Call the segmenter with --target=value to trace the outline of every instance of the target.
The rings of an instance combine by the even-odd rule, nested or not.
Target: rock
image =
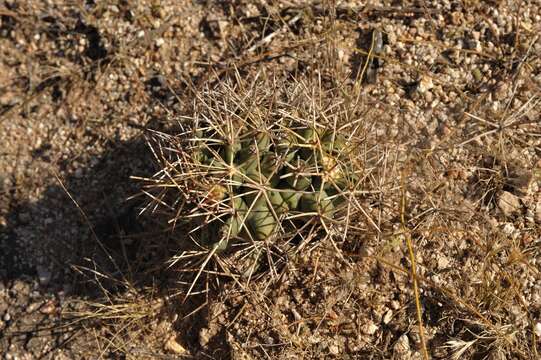
[[[329,345],[329,351],[332,355],[336,355],[335,356],[340,354],[340,350],[338,346],[336,344],[333,344]]]
[[[176,337],[175,335],[171,335],[167,340],[165,343],[164,348],[168,351],[175,354],[182,354],[186,353],[186,349],[176,341]]]
[[[535,222],[540,223],[541,223],[541,201],[538,201],[535,208],[535,214],[534,219],[535,217]]]
[[[41,307],[42,303],[40,302],[33,302],[26,308],[26,312],[28,313],[32,313],[34,312]]]
[[[433,88],[433,85],[432,78],[427,76],[422,76],[419,80],[418,82],[417,89],[420,93],[425,93]]]
[[[210,330],[207,328],[202,328],[199,333],[199,345],[200,343],[201,347],[205,347],[209,342],[211,338]]]
[[[55,302],[52,300],[50,300],[48,301],[40,307],[40,311],[42,314],[49,315],[56,311],[56,307]]]
[[[502,191],[498,197],[497,203],[498,207],[506,217],[510,217],[518,214],[522,206],[519,198],[511,193],[506,191]]]
[[[364,334],[371,335],[375,334],[378,329],[378,326],[373,323],[374,322],[368,321],[369,322],[365,323],[361,329]]]
[[[406,334],[403,334],[397,341],[394,345],[393,348],[393,352],[396,357],[397,358],[402,359],[409,358],[411,354],[410,353],[410,347],[409,340]]]
[[[393,313],[393,311],[392,310],[388,310],[385,314],[383,318],[383,323],[385,324],[389,324],[392,319]]]
[[[539,322],[535,324],[535,333],[537,337],[541,337],[541,322]]]
[[[449,259],[445,256],[442,255],[438,257],[437,264],[438,269],[443,270],[441,269],[445,269],[449,267],[450,263]]]
[[[517,236],[518,234],[518,232],[515,226],[511,223],[506,223],[501,227],[501,231],[506,235],[513,238]]]
[[[155,44],[158,48],[164,45],[165,44],[165,40],[164,39],[160,37],[155,40]]]

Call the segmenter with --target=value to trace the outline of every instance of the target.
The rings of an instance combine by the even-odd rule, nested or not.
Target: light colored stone
[[[535,328],[535,333],[537,337],[541,337],[541,322],[537,322],[539,323],[536,323]]]
[[[385,314],[383,318],[383,323],[385,324],[389,324],[391,320],[393,315],[393,311],[392,310],[388,310]]]
[[[370,321],[368,322],[362,326],[362,332],[368,335],[372,335],[375,334],[379,327],[372,322]]]
[[[340,353],[339,347],[335,344],[333,344],[329,346],[329,352],[333,355],[339,355]]]
[[[182,354],[186,353],[186,349],[176,341],[176,337],[175,335],[171,335],[167,340],[165,343],[164,348],[168,351],[175,354]]]
[[[522,206],[519,198],[511,193],[506,191],[502,191],[499,195],[497,201],[498,207],[502,212],[505,216],[509,217],[518,214]]]
[[[409,359],[410,351],[410,347],[409,340],[406,334],[403,334],[397,341],[394,345],[393,347],[393,351],[395,355],[400,355],[401,357],[399,358],[406,358],[407,355]]]
[[[433,87],[433,82],[431,77],[427,76],[422,76],[420,80],[419,81],[417,90],[421,93],[424,93],[432,89]]]
[[[439,256],[437,262],[438,269],[445,269],[449,267],[450,262],[448,258],[444,256]]]

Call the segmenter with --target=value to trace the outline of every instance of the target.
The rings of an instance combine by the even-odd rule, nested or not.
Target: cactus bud
[[[207,195],[207,199],[211,201],[212,202],[218,202],[224,199],[226,194],[227,194],[227,188],[221,185],[217,184],[214,184],[210,189]]]

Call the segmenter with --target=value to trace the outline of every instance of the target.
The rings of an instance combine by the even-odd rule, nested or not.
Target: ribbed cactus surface
[[[197,268],[192,286],[206,270],[209,276],[241,277],[250,281],[253,274],[264,274],[266,269],[275,276],[290,259],[313,249],[329,238],[335,251],[350,240],[349,235],[365,229],[356,220],[368,215],[362,207],[363,186],[370,186],[370,169],[365,169],[367,124],[350,97],[334,88],[325,88],[318,78],[316,83],[296,82],[275,83],[265,76],[247,82],[240,74],[208,87],[194,95],[193,106],[185,105],[186,116],[180,116],[167,132],[154,132],[149,144],[158,163],[158,170],[152,178],[146,179],[144,190],[150,199],[145,209],[157,216],[175,245],[172,263],[181,264],[187,275]]]
[[[292,122],[284,126],[258,126],[241,121],[221,124],[207,124],[203,121],[192,131],[190,141],[192,172],[197,174],[208,191],[199,193],[198,204],[206,204],[205,209],[198,209],[203,213],[215,213],[216,218],[209,217],[209,222],[219,221],[221,229],[206,243],[224,251],[234,238],[252,241],[265,240],[277,233],[282,228],[315,217],[332,219],[340,204],[344,202],[344,193],[356,178],[345,157],[347,140],[344,136],[331,129]]]

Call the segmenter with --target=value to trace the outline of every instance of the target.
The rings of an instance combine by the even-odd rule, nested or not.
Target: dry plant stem
[[[400,214],[402,231],[405,237],[411,264],[411,271],[410,275],[412,281],[415,298],[417,317],[422,354],[425,360],[429,359],[428,351],[427,351],[422,318],[422,309],[420,299],[419,291],[416,268],[415,255],[410,233],[406,227],[405,215],[406,199],[405,170],[403,170],[401,176],[401,186],[402,190],[401,199],[401,205]]]
[[[482,324],[504,339],[509,345],[512,345],[511,341],[501,333],[500,329],[495,325],[477,309],[470,304],[463,300],[457,295],[450,290],[443,287],[437,284],[433,281],[418,274],[417,279],[427,284],[441,293],[466,310],[472,314],[480,320]],[[405,275],[410,275],[410,271],[383,258],[378,256],[368,256],[367,258],[380,263],[392,269]],[[529,357],[521,351],[517,350],[518,353],[521,359],[529,359]],[[350,256],[359,256],[355,254],[347,254]]]

